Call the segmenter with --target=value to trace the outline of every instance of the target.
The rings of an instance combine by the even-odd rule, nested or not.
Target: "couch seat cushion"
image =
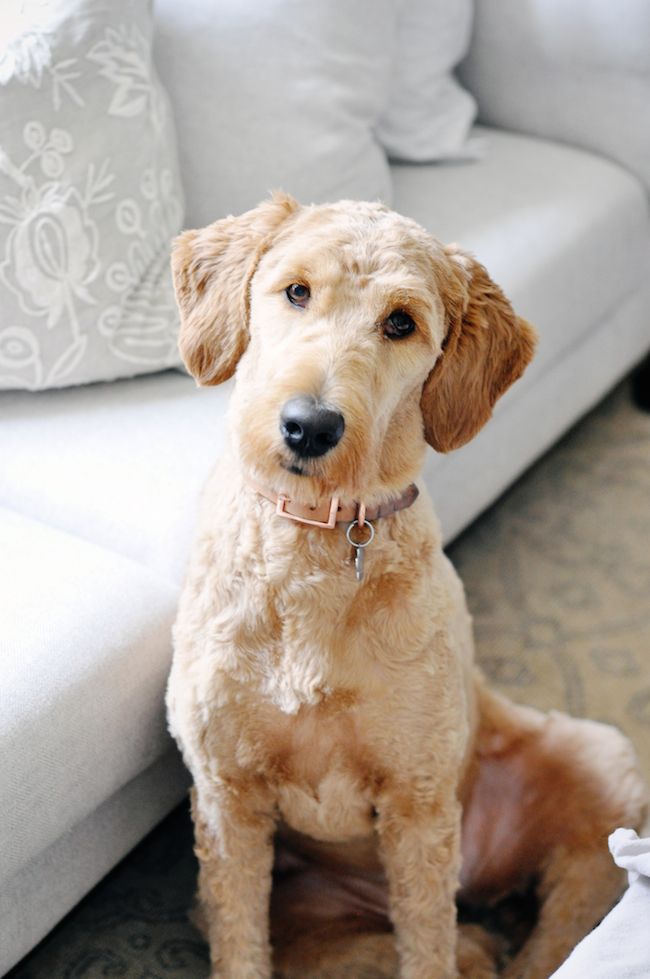
[[[541,337],[536,356],[525,377],[528,384],[581,339],[582,335],[614,310],[647,279],[650,271],[650,217],[647,197],[639,181],[619,166],[587,152],[547,141],[475,126],[475,134],[487,137],[486,157],[475,164],[393,165],[394,208],[415,219],[444,242],[454,241],[475,254],[508,295],[518,312],[535,324]]]
[[[166,580],[180,580],[191,536],[200,488],[220,450],[223,436],[223,421],[230,385],[198,390],[193,380],[180,372],[171,371],[135,380],[41,393],[0,392],[0,502],[147,565]]]
[[[176,604],[176,589],[130,560],[6,510],[0,508],[0,574],[3,610],[0,637],[0,688],[3,694],[0,715],[0,881],[5,880],[171,748],[161,706],[171,655],[170,631]]]

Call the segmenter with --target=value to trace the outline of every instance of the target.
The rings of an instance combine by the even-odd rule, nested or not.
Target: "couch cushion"
[[[200,488],[223,443],[223,419],[231,385],[198,390],[191,378],[175,371],[139,379],[54,392],[0,392],[0,503],[144,563],[166,579],[179,581],[187,554]]]
[[[0,510],[0,574],[3,612],[0,636],[0,688],[2,692],[0,731],[0,880],[7,878],[171,748],[161,707],[171,655],[170,630],[176,603],[176,589],[125,558],[5,510]]]
[[[230,213],[238,213],[253,207],[274,188],[282,188],[306,202],[345,197],[389,199],[391,182],[385,157],[371,131],[386,103],[398,4],[393,0],[309,0],[221,0],[216,4],[198,0],[155,0],[155,56],[175,110],[189,226],[203,225]]]
[[[625,0],[624,4],[605,0],[482,0],[476,3],[473,36],[469,54],[461,69],[461,78],[478,99],[480,120],[491,126],[523,132],[580,146],[616,161],[639,177],[650,191],[650,126],[647,119],[650,100],[650,4],[645,0]]]
[[[476,127],[475,132],[488,138],[488,149],[482,161],[463,165],[439,164],[432,166],[393,165],[394,208],[414,218],[443,241],[455,241],[475,254],[511,299],[517,311],[537,327],[541,340],[534,360],[526,375],[526,382],[541,374],[585,333],[637,289],[650,273],[650,221],[648,201],[640,183],[617,165],[583,151],[538,139]]]
[[[103,877],[179,802],[187,791],[189,775],[178,752],[173,748],[37,855],[23,864],[12,877],[3,880],[0,889],[0,918],[3,928],[0,944],[0,972],[2,976],[20,959]],[[61,976],[54,962],[49,961],[48,979]],[[94,969],[89,973],[84,969],[75,979],[91,979]],[[83,937],[86,942],[89,936],[86,930]],[[27,979],[25,972],[21,969],[22,979]],[[76,975],[73,971],[67,975],[72,979]]]
[[[387,104],[375,129],[377,137],[391,158],[415,162],[475,156],[477,148],[466,141],[476,114],[476,104],[472,96],[462,88],[451,72],[468,49],[474,4],[472,0],[401,0],[399,10]]]

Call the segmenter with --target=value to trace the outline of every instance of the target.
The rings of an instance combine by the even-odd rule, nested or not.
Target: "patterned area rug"
[[[475,621],[479,659],[492,682],[514,699],[544,708],[554,707],[618,725],[633,739],[650,780],[650,417],[631,406],[627,385],[621,386],[547,455],[449,549],[464,582]],[[34,952],[10,973],[7,979],[204,979],[208,974],[207,949],[187,920],[196,874],[188,812],[185,805],[174,812],[59,925]]]

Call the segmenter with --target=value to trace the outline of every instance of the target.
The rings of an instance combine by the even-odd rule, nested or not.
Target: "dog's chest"
[[[293,829],[317,840],[339,842],[369,834],[373,828],[373,806],[357,780],[344,770],[333,769],[312,790],[307,786],[289,782],[280,786],[278,793],[278,807],[283,820]]]
[[[368,750],[358,737],[354,708],[336,710],[329,701],[313,707],[302,708],[294,717],[277,720],[268,731],[267,775],[275,784],[280,812],[287,825],[303,833],[320,840],[343,840],[370,832],[372,828],[373,810],[371,795],[373,776]]]

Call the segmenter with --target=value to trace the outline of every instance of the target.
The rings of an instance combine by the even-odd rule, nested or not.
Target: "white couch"
[[[6,972],[186,793],[187,779],[164,726],[163,693],[171,652],[170,633],[200,487],[219,450],[228,387],[199,390],[180,372],[169,371],[135,379],[43,392],[0,392],[0,565],[2,617],[0,651],[0,974]],[[394,208],[414,217],[439,237],[473,250],[541,335],[535,364],[498,406],[494,419],[474,442],[451,456],[429,455],[425,475],[449,541],[644,355],[650,346],[650,145],[650,64],[647,4],[634,0],[619,18],[617,5],[589,0],[479,0],[472,46],[461,73],[478,100],[488,151],[476,162],[391,166]]]

